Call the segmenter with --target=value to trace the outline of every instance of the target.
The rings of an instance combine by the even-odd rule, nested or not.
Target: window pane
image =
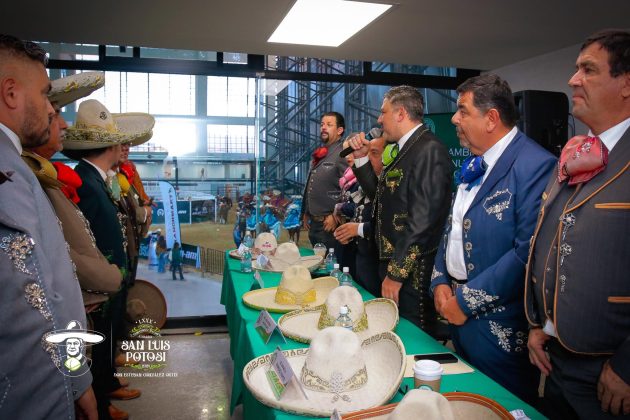
[[[155,74],[149,74],[149,112],[153,114],[172,115],[195,115],[195,76],[183,75]]]

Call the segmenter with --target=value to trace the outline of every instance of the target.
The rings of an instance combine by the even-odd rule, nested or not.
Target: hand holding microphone
[[[360,133],[349,138],[345,141],[348,143],[348,147],[342,150],[339,155],[343,158],[350,154],[350,153],[354,152],[354,157],[357,158],[367,156],[369,147],[369,141],[375,138],[378,138],[382,136],[382,129],[379,127],[374,127],[365,135]]]

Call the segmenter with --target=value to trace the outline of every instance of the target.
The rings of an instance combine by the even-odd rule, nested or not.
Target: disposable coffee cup
[[[441,378],[443,373],[443,369],[439,362],[427,359],[416,361],[413,368],[414,372],[414,384],[415,388],[430,390],[437,392],[440,392]]]

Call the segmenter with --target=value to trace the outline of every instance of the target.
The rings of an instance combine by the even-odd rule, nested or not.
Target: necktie
[[[460,182],[467,184],[466,190],[469,191],[475,186],[480,184],[487,169],[487,165],[483,159],[483,156],[472,156],[464,161],[460,174]]]
[[[382,162],[384,166],[388,166],[389,165],[394,161],[397,156],[399,151],[399,147],[398,143],[391,143],[393,144],[388,144],[385,148],[383,152],[382,158]]]
[[[605,169],[608,161],[608,149],[598,137],[589,137],[583,136],[576,136],[569,140],[562,150],[558,166],[558,182],[561,183],[568,179],[568,185],[575,185],[587,182],[599,173]]]

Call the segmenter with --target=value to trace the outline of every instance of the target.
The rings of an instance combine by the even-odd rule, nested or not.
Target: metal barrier
[[[218,250],[199,246],[200,253],[200,257],[201,269],[203,273],[207,273],[223,275],[225,259],[225,251]]]

